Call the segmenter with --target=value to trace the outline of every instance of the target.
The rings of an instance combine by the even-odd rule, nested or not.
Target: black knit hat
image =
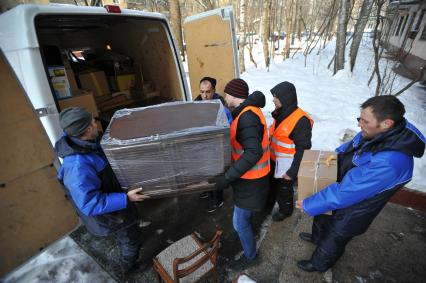
[[[245,99],[248,97],[249,93],[249,88],[247,84],[244,80],[240,79],[234,79],[227,83],[225,87],[224,92],[225,93],[235,97]]]
[[[92,119],[92,114],[84,109],[80,107],[71,107],[65,109],[60,113],[59,118],[61,128],[70,136],[79,136],[84,133],[85,130],[91,125]]]
[[[215,89],[216,85],[217,82],[215,78],[209,77],[205,76],[207,77],[203,77],[200,81],[200,85],[203,81],[207,81],[210,82],[213,88]]]

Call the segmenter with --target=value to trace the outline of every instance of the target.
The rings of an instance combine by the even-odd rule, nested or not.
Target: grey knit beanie
[[[84,133],[85,130],[91,125],[92,119],[92,114],[83,108],[79,107],[72,107],[64,109],[60,114],[59,117],[61,127],[68,135],[73,136],[79,136]]]

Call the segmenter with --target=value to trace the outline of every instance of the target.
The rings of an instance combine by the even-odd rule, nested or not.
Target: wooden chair
[[[203,244],[197,236],[193,233],[172,244],[156,256],[153,260],[154,268],[157,272],[159,281],[163,281],[167,283],[190,282],[199,282],[200,280],[213,275],[217,282],[217,276],[216,271],[220,238],[224,230],[218,230],[210,242]]]

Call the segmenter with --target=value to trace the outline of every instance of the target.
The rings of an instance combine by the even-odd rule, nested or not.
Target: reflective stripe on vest
[[[249,106],[243,109],[232,123],[230,129],[230,133],[232,152],[231,156],[234,162],[238,160],[244,152],[244,150],[241,145],[237,140],[237,128],[239,119],[241,115],[247,111],[251,111],[258,116],[264,128],[264,131],[262,139],[262,147],[263,155],[253,167],[239,178],[246,179],[257,179],[265,176],[269,174],[270,168],[270,157],[269,140],[267,124],[263,114],[259,107]]]
[[[295,144],[293,143],[285,143],[278,140],[277,138],[273,137],[272,137],[271,141],[273,142],[279,146],[289,148],[295,148]]]
[[[310,116],[304,111],[300,108],[298,108],[281,122],[277,129],[275,129],[275,120],[269,129],[269,131],[271,138],[271,145],[270,143],[271,151],[271,158],[274,162],[277,157],[293,157],[296,152],[295,147],[293,140],[289,137],[297,123],[302,117],[307,117],[309,120],[312,128],[314,122]]]

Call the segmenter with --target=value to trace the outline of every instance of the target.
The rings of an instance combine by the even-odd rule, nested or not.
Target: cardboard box
[[[217,102],[175,102],[140,108],[130,109],[124,109],[116,111],[101,141],[101,145],[122,188],[127,189],[142,186],[145,193],[153,197],[162,197],[206,190],[204,186],[193,186],[207,180],[211,177],[223,172],[230,163],[230,153],[229,126],[225,116],[218,119],[218,115],[224,115],[223,106],[217,99]],[[215,187],[211,186],[210,190]]]
[[[98,117],[98,109],[95,100],[91,91],[81,90],[76,90],[73,97],[61,100],[58,101],[59,106],[61,110],[62,110],[69,107],[82,107],[86,109],[87,111],[91,112],[94,117]]]
[[[143,85],[142,87],[143,93],[149,93],[153,91],[154,91],[154,87],[152,82],[150,81],[145,81],[144,83],[143,81]]]
[[[298,200],[304,199],[323,189],[337,180],[337,155],[334,151],[305,150],[298,173]],[[331,155],[335,158],[327,163],[327,160]]]
[[[64,66],[49,66],[48,69],[49,76],[54,90],[55,95],[57,99],[62,99],[67,98],[72,96],[72,92],[70,86]]]
[[[104,72],[102,71],[90,71],[92,72],[81,73],[79,74],[79,78],[81,86],[84,89],[91,90],[94,94],[96,96],[102,96],[110,93],[109,86]]]
[[[122,91],[129,90],[130,88],[135,86],[135,75],[133,74],[127,74],[123,75],[117,75],[116,82],[117,80],[117,87],[118,91]]]
[[[151,98],[160,96],[160,92],[158,91],[154,91],[152,92],[146,93],[144,94],[144,98],[148,99]]]

